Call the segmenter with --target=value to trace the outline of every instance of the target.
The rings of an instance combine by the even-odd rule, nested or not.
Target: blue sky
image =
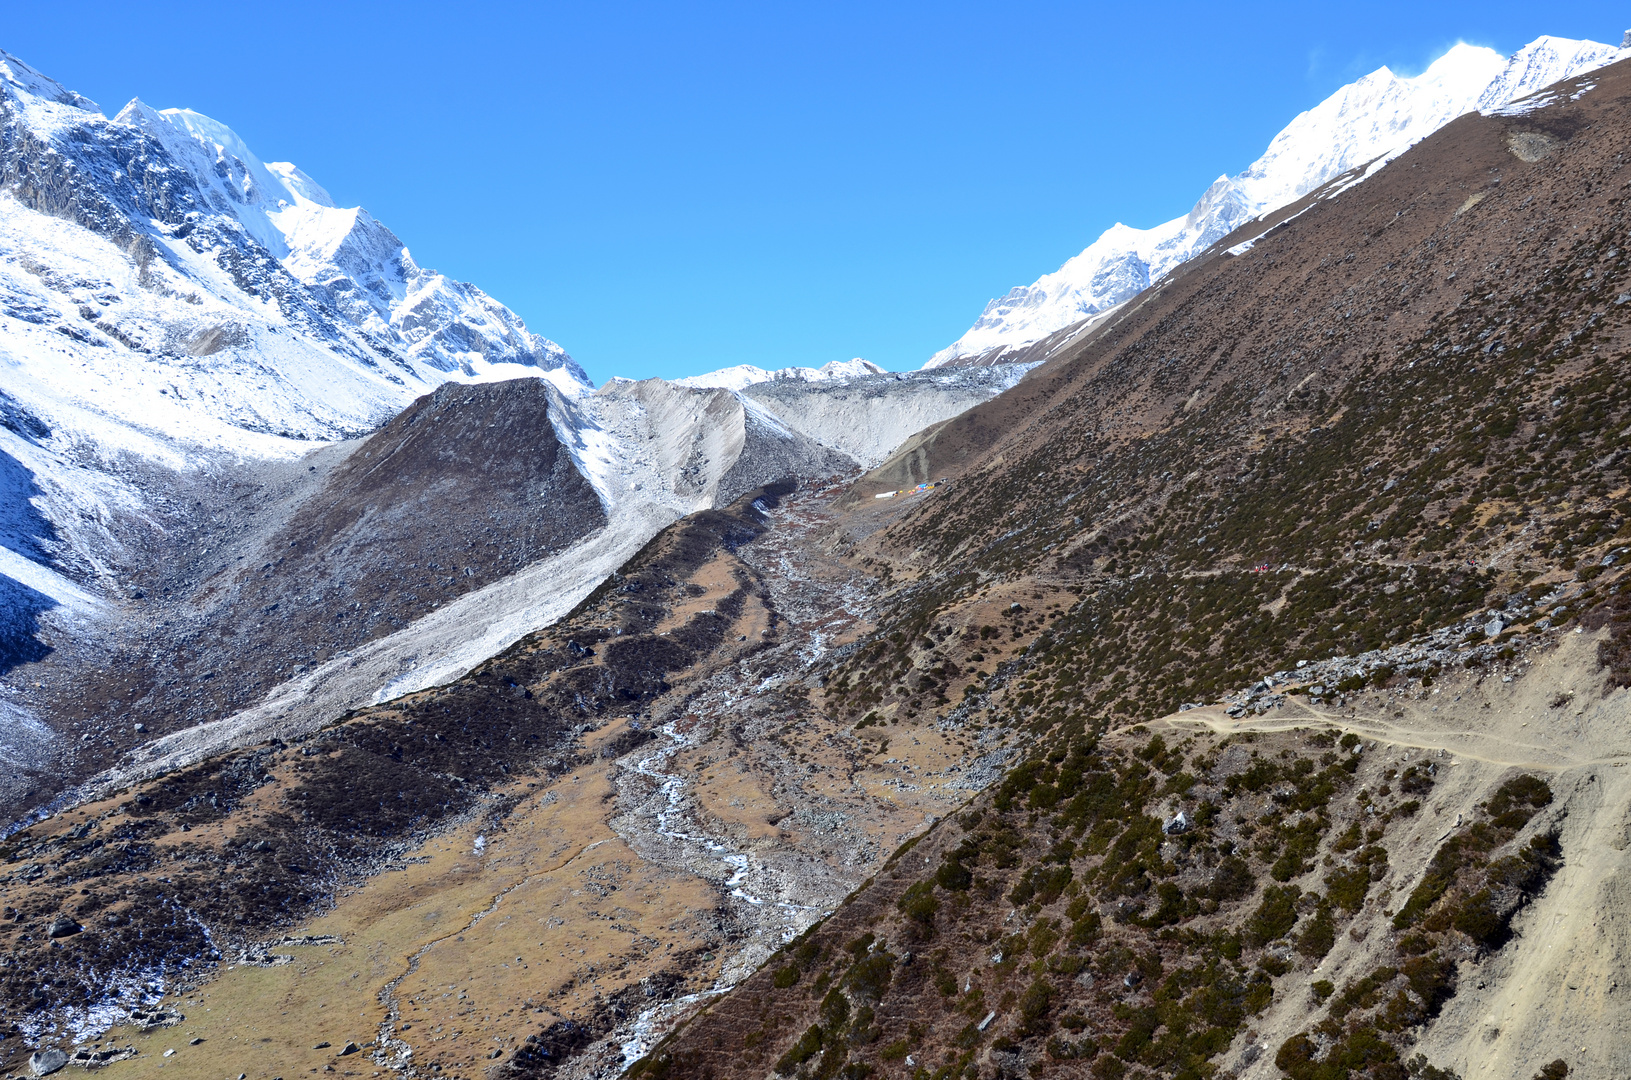
[[[963,332],[989,298],[1053,270],[1117,220],[1144,227],[1183,213],[1216,175],[1243,169],[1295,113],[1382,63],[1413,74],[1458,39],[1510,51],[1544,33],[1618,43],[1631,12],[1611,3],[1265,4],[682,4],[330,3],[129,5],[86,0],[72,4],[12,4],[0,26],[0,46],[98,101],[110,115],[134,95],[156,107],[188,106],[231,125],[264,160],[294,160],[345,205],[362,204],[399,234],[421,264],[478,284],[573,353],[595,379],[682,375],[743,362],[770,367],[864,356],[893,369],[914,367]]]

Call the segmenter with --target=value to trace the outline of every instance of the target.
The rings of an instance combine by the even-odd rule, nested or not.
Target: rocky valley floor
[[[810,538],[829,523],[839,484],[743,509],[762,523],[665,559],[647,576],[633,565],[563,623],[505,655],[557,650],[585,661],[575,674],[620,672],[619,645],[658,649],[708,623],[713,651],[673,657],[650,695],[560,732],[546,762],[504,763],[493,786],[458,803],[435,829],[354,838],[347,857],[330,836],[321,865],[289,864],[288,848],[314,846],[289,810],[301,807],[303,762],[332,755],[323,740],[256,753],[245,791],[185,772],[186,794],[137,793],[78,807],[65,834],[40,826],[13,837],[8,850],[28,861],[8,892],[14,949],[47,949],[56,972],[80,966],[92,978],[59,1024],[18,1031],[30,1043],[44,1038],[89,1057],[109,1052],[108,1073],[212,1076],[235,1069],[259,1078],[333,1065],[341,1074],[389,1066],[421,1075],[473,1076],[503,1058],[525,1073],[541,1045],[573,1058],[564,1075],[615,1075],[679,1018],[750,973],[775,949],[838,906],[899,845],[963,801],[1011,752],[997,729],[975,740],[925,724],[900,724],[873,741],[811,707],[811,667],[868,627],[874,583],[839,560],[811,558]],[[189,890],[222,890],[258,846],[282,862],[258,869],[275,879],[321,874],[325,885],[240,915],[240,933],[195,941],[211,959],[145,951],[136,933],[131,955],[111,957],[94,943],[176,904],[197,905]],[[32,913],[65,901],[84,931],[56,940]],[[185,1019],[144,1029],[117,1022],[135,1010]],[[13,992],[32,994],[40,977],[8,965]],[[415,723],[395,703],[379,713],[386,723]],[[172,868],[212,868],[179,888]],[[530,699],[532,684],[505,674],[498,681]],[[481,668],[485,681],[511,670],[503,657]],[[968,779],[966,763],[984,756],[985,776]],[[689,547],[684,527],[657,542]],[[93,984],[111,977],[117,993]]]

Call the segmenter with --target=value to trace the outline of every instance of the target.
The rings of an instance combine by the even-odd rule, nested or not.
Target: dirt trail
[[[1220,707],[1193,710],[1162,721],[1177,730],[1200,728],[1225,733],[1335,727],[1366,739],[1366,753],[1426,755],[1446,766],[1413,834],[1389,852],[1391,904],[1367,905],[1357,928],[1361,940],[1342,940],[1316,973],[1340,985],[1368,970],[1393,932],[1390,915],[1424,874],[1427,862],[1457,820],[1516,769],[1544,774],[1552,790],[1563,865],[1546,889],[1515,921],[1513,941],[1479,962],[1469,955],[1460,966],[1460,989],[1418,1044],[1429,1060],[1472,1080],[1528,1076],[1559,1057],[1580,1077],[1626,1076],[1623,1048],[1631,1042],[1631,793],[1631,691],[1605,693],[1596,658],[1597,635],[1569,634],[1510,681],[1457,671],[1387,712],[1375,707],[1379,694],[1365,694],[1348,709],[1326,709],[1290,702],[1262,716],[1228,717]],[[1251,1039],[1261,1056],[1241,1075],[1248,1080],[1277,1078],[1272,1054],[1289,1035],[1307,1028],[1318,1003],[1307,992],[1276,1001]]]
[[[1384,744],[1449,753],[1494,764],[1558,770],[1631,761],[1631,728],[1624,723],[1622,695],[1603,696],[1595,657],[1601,634],[1563,634],[1557,646],[1511,677],[1457,673],[1444,675],[1432,689],[1417,690],[1401,701],[1376,691],[1361,692],[1347,708],[1325,708],[1292,699],[1264,716],[1228,717],[1220,705],[1194,710],[1169,718],[1176,726],[1197,725],[1225,734],[1240,731],[1282,731],[1311,726],[1332,726]]]

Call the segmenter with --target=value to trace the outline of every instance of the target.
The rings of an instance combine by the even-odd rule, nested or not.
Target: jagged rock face
[[[145,486],[149,516],[120,530],[122,604],[135,616],[41,632],[38,624],[15,627],[12,663],[29,662],[22,703],[75,743],[53,780],[12,782],[5,792],[11,813],[114,761],[130,745],[241,710],[279,684],[406,627],[438,607],[563,551],[607,524],[606,508],[555,436],[559,396],[540,379],[468,386],[451,383],[424,397],[369,438],[328,448],[293,464],[252,463],[206,475],[151,473]]]
[[[5,151],[0,158],[0,186],[27,209],[72,221],[126,251],[142,268],[176,241],[189,240],[192,251],[226,272],[246,298],[270,298],[300,330],[365,362],[395,362],[419,382],[428,378],[407,361],[419,361],[434,371],[471,370],[469,358],[563,370],[581,383],[585,376],[557,345],[529,333],[517,317],[475,288],[418,268],[399,239],[363,210],[336,208],[325,191],[291,164],[264,165],[227,126],[187,110],[158,111],[134,100],[110,121],[91,103],[8,56],[0,58],[0,109],[4,110]]]

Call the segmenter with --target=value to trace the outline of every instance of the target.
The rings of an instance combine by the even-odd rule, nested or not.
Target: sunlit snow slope
[[[0,538],[11,562],[35,567],[0,577],[0,640],[26,639],[33,610],[97,606],[70,584],[112,586],[118,575],[114,523],[144,516],[143,469],[193,469],[211,461],[292,459],[320,443],[367,432],[443,382],[542,376],[570,395],[590,389],[585,374],[558,345],[529,332],[519,317],[476,288],[419,268],[397,237],[360,208],[338,208],[320,186],[290,163],[263,164],[228,127],[189,110],[156,111],[134,100],[110,120],[95,103],[0,51],[0,478],[12,495],[0,507]]]
[[[1251,219],[1291,203],[1343,173],[1411,145],[1467,111],[1499,107],[1561,80],[1621,58],[1627,52],[1605,44],[1543,36],[1507,58],[1491,49],[1458,44],[1417,77],[1404,78],[1384,67],[1341,89],[1295,119],[1272,140],[1264,155],[1238,176],[1220,176],[1186,215],[1145,230],[1118,223],[1058,270],[990,302],[974,325],[952,345],[934,355],[925,366],[990,362],[1126,300]]]
[[[168,458],[188,447],[229,449],[256,455],[288,455],[309,443],[368,430],[441,382],[545,373],[576,393],[588,380],[559,346],[527,331],[520,318],[476,288],[419,268],[399,240],[361,208],[337,208],[321,187],[289,163],[264,165],[227,126],[187,110],[156,111],[134,100],[110,120],[94,104],[4,53],[0,53],[0,383],[11,401],[61,438],[80,439],[103,454],[124,450]]]

